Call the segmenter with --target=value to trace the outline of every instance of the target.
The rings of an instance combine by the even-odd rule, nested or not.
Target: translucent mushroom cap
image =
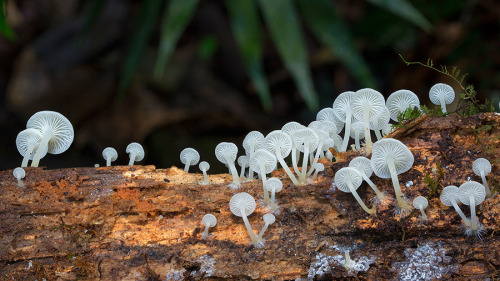
[[[293,122],[289,122],[284,125],[281,130],[282,131],[286,133],[291,136],[292,134],[298,130],[305,128],[305,126],[297,122],[291,121]]]
[[[308,141],[309,147],[309,151],[312,151],[316,149],[319,143],[319,137],[317,133],[312,129],[308,128],[298,130],[292,134],[293,141],[295,145],[295,146],[299,151],[304,152],[304,145],[307,139]]]
[[[263,219],[266,224],[270,225],[274,223],[276,219],[274,215],[269,213],[263,216]]]
[[[250,167],[255,171],[260,171],[261,163],[264,165],[264,169],[265,173],[271,173],[276,167],[277,161],[275,156],[270,152],[264,149],[259,149],[254,153],[250,159]]]
[[[217,224],[217,220],[216,217],[212,214],[206,214],[202,219],[202,223],[206,226],[213,227]]]
[[[20,179],[24,178],[26,174],[25,175],[25,170],[23,168],[19,167],[18,167],[13,170],[13,175],[16,179]]]
[[[228,160],[230,161],[234,163],[234,160],[235,162],[237,156],[238,150],[237,146],[233,143],[227,142],[221,142],[216,146],[215,150],[215,154],[217,159],[224,164],[228,164]],[[228,159],[227,161],[226,158]]]
[[[242,215],[248,216],[254,212],[256,207],[256,203],[253,197],[249,194],[245,192],[241,192],[236,194],[232,196],[229,203],[231,212],[236,216],[240,217],[244,216]],[[243,215],[241,212],[242,207],[245,213]]]
[[[340,148],[343,140],[342,137],[337,134],[334,135],[330,137],[334,140],[335,148],[338,151],[340,151]]]
[[[361,174],[354,168],[348,167],[344,167],[337,171],[334,178],[334,181],[338,189],[344,192],[350,193],[351,191],[348,186],[348,182],[349,180],[352,184],[355,190],[358,189],[361,184],[363,179],[362,178]]]
[[[329,121],[334,123],[337,128],[337,130],[341,130],[343,128],[344,124],[344,122],[337,117],[333,108],[324,108],[317,113],[316,118],[317,121]]]
[[[351,123],[350,133],[350,137],[354,139],[356,136],[357,135],[359,139],[363,139],[364,138],[363,123],[364,122],[358,121]]]
[[[352,98],[355,94],[356,93],[351,91],[347,91],[338,95],[333,104],[332,108],[334,112],[338,119],[345,123],[346,121],[346,112],[351,109],[351,102]]]
[[[292,147],[292,141],[289,135],[279,130],[275,130],[268,134],[265,138],[265,148],[270,152],[275,155],[281,154],[282,159],[286,157],[290,154]]]
[[[378,116],[373,119],[370,120],[369,125],[371,130],[381,130],[385,124],[389,123],[390,119],[390,113],[386,106],[384,106],[382,110]],[[373,121],[376,119],[376,122]]]
[[[391,124],[388,123],[386,124],[382,127],[382,133],[384,136],[387,135],[392,132],[394,128],[393,128]]]
[[[244,167],[243,166],[247,167],[249,164],[249,157],[245,155],[242,155],[238,157],[237,162],[240,167]]]
[[[279,192],[281,191],[283,186],[282,182],[278,178],[272,177],[266,181],[265,186],[266,190],[270,191],[271,193],[274,189],[274,192]]]
[[[452,87],[446,84],[442,83],[438,83],[434,85],[430,89],[429,93],[429,97],[432,103],[436,105],[440,105],[441,103],[440,101],[442,97],[446,105],[452,103],[455,98],[455,93]]]
[[[110,161],[115,161],[117,159],[118,155],[117,151],[113,148],[111,147],[107,147],[103,150],[102,154],[103,158],[107,160],[109,158],[112,160]]]
[[[131,142],[126,148],[126,153],[130,154],[130,153],[134,152],[136,153],[136,157],[134,160],[138,162],[139,161],[143,160],[143,159],[145,155],[143,147],[139,143],[135,142]]]
[[[373,170],[371,166],[371,160],[365,157],[360,156],[355,158],[350,161],[349,166],[350,167],[354,168],[361,172],[361,171],[367,176],[365,177],[369,177],[373,174]]]
[[[446,187],[441,191],[440,200],[444,205],[448,206],[452,206],[454,204],[451,202],[457,202],[459,190],[457,186],[456,186],[451,185]]]
[[[473,162],[473,166],[472,168],[475,174],[479,176],[481,175],[481,171],[486,175],[490,173],[492,168],[491,164],[487,159],[483,158],[478,158]]]
[[[470,206],[471,202],[470,201],[470,195],[474,196],[474,201],[475,205],[477,205],[481,204],[484,200],[486,196],[486,194],[485,187],[481,184],[477,182],[473,181],[468,181],[461,185],[458,190],[458,197],[463,204],[468,205]]]
[[[416,94],[409,90],[402,89],[394,92],[387,98],[386,102],[386,106],[390,113],[390,118],[395,121],[398,121],[397,117],[400,113],[405,111],[409,107],[416,107],[420,105],[420,102]]]
[[[368,118],[373,119],[380,115],[384,109],[385,105],[385,99],[381,93],[373,89],[368,88],[364,88],[357,91],[353,96],[351,101],[351,105],[352,113],[355,118],[359,120],[363,120],[363,114],[364,110],[368,110]]]
[[[264,136],[261,132],[257,131],[250,131],[245,137],[242,144],[243,148],[247,151],[250,152],[250,150],[254,151],[262,147],[264,143]]]
[[[312,121],[310,125],[314,122],[315,125],[313,127],[309,126],[310,127],[314,129],[323,131],[329,134],[336,134],[338,133],[338,129],[335,123],[327,120],[324,120],[320,121]]]
[[[34,146],[34,150],[32,151],[36,151],[42,139],[42,135],[41,132],[35,129],[31,128],[22,131],[17,135],[16,140],[16,145],[18,150],[20,154],[24,157],[30,146]],[[42,159],[47,154],[47,150],[45,150],[41,157]],[[34,153],[32,153],[29,160],[33,160]]]
[[[428,205],[428,200],[426,198],[422,196],[417,196],[413,201],[413,206],[417,209],[423,209],[427,207]]]
[[[199,169],[202,171],[206,171],[210,169],[210,166],[208,162],[204,161],[203,161],[199,163]]]
[[[316,163],[315,165],[315,169],[319,172],[324,171],[324,165],[321,163]]]
[[[392,157],[395,167],[397,175],[403,173],[409,170],[413,166],[414,160],[414,156],[405,144],[398,140],[389,138],[377,141],[374,145],[373,144],[371,162],[372,168],[374,172],[378,177],[383,178],[391,178],[391,176],[387,162],[387,158]]]
[[[180,159],[182,163],[183,164],[187,164],[185,163],[190,162],[191,165],[195,165],[199,163],[200,157],[199,153],[194,149],[192,148],[186,148],[182,150],[180,154]]]
[[[333,139],[331,138],[327,138],[326,140],[325,138],[322,148],[322,150],[326,150],[330,148],[335,146],[335,143]]]
[[[74,138],[74,132],[73,127],[69,120],[64,116],[58,112],[50,111],[41,111],[36,113],[28,120],[27,124],[27,128],[32,128],[38,130],[43,135],[50,132],[51,137],[48,143],[47,152],[53,154],[58,154],[62,153],[67,150],[72,143]]]

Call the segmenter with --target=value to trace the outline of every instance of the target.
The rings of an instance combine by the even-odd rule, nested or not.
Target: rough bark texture
[[[341,278],[371,280],[392,279],[411,280],[426,279],[465,279],[482,280],[499,278],[500,256],[499,222],[500,142],[499,113],[465,117],[422,118],[390,135],[406,144],[415,156],[414,168],[398,177],[409,200],[421,195],[429,198],[428,223],[420,223],[418,210],[405,215],[396,214],[394,205],[378,206],[376,216],[366,215],[351,194],[340,192],[332,185],[335,172],[361,153],[353,151],[337,155],[338,162],[323,161],[326,170],[307,186],[293,187],[280,170],[272,173],[284,181],[284,188],[277,196],[279,207],[274,224],[264,233],[265,245],[261,247],[251,245],[242,219],[231,214],[228,203],[235,191],[228,188],[231,178],[228,174],[210,176],[211,185],[198,185],[202,174],[187,174],[178,168],[157,169],[153,166],[127,166],[49,170],[41,168],[26,168],[25,188],[19,188],[10,170],[0,172],[0,280],[86,280],[168,280],[201,279],[222,280],[269,279],[280,280]],[[469,179],[482,182],[472,171],[472,162],[479,157],[488,158],[493,164],[492,173],[487,176],[489,185],[497,192],[478,207],[478,220],[486,227],[482,239],[464,236],[460,218],[454,210],[440,203],[439,192],[447,185],[459,185]],[[262,183],[258,180],[244,182],[240,191],[248,192],[257,199],[257,209],[248,219],[256,232],[263,227]],[[208,239],[201,239],[202,226],[201,219],[205,213],[213,213],[219,221]],[[394,196],[391,180],[371,177],[374,183],[390,196]],[[374,194],[364,183],[358,190],[362,199],[369,205]],[[355,264],[350,272],[343,268],[344,250],[348,250]],[[460,205],[465,214],[469,213],[468,206]],[[413,185],[404,186],[412,180]]]

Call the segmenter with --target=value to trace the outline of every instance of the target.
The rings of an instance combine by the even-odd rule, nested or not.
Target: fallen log
[[[229,174],[210,175],[210,185],[200,185],[202,174],[187,173],[177,168],[157,169],[153,166],[125,166],[47,170],[43,168],[26,168],[25,188],[19,188],[11,170],[0,171],[0,279],[5,280],[236,280],[258,279],[269,280],[307,280],[341,278],[369,280],[396,279],[404,280],[463,279],[481,280],[499,278],[500,256],[499,222],[500,208],[499,184],[500,180],[500,115],[495,113],[464,117],[423,117],[388,135],[400,140],[408,146],[415,158],[414,167],[399,177],[406,197],[412,199],[420,195],[429,198],[429,206],[426,210],[429,221],[421,224],[418,210],[407,214],[396,214],[394,205],[378,206],[376,216],[367,215],[351,195],[336,190],[333,178],[336,171],[348,165],[351,159],[362,154],[359,150],[336,154],[337,162],[322,161],[326,168],[317,179],[304,186],[293,186],[281,169],[272,173],[284,182],[284,188],[277,196],[279,208],[276,214],[276,221],[264,234],[265,244],[260,247],[251,244],[242,219],[231,214],[227,203],[236,191],[228,188],[231,178]],[[472,172],[472,162],[479,157],[488,158],[493,165],[492,173],[486,177],[495,194],[481,205],[476,215],[486,230],[481,238],[464,236],[460,218],[453,208],[446,207],[439,200],[440,191],[447,185],[458,186],[469,179],[481,182],[481,178]],[[244,181],[240,190],[251,194],[257,201],[257,210],[248,218],[255,231],[260,230],[264,224],[262,217],[267,210],[262,203],[262,182],[258,180]],[[208,213],[214,214],[218,221],[207,239],[202,239],[202,217]],[[394,198],[391,179],[379,179],[375,175],[370,178],[382,190]],[[374,197],[374,193],[364,183],[358,191],[365,202]],[[346,249],[354,263],[349,271],[344,268]],[[462,205],[466,215],[470,210]]]

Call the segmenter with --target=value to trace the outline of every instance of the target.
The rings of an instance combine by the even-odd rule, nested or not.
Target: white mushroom
[[[337,133],[341,131],[342,130],[344,126],[344,122],[337,117],[333,108],[324,108],[318,112],[316,116],[316,120],[321,121],[330,121],[334,123],[337,128]]]
[[[276,157],[270,152],[264,149],[258,149],[253,155],[250,159],[250,166],[253,170],[257,171],[262,179],[263,186],[264,200],[265,204],[269,202],[269,196],[268,192],[265,187],[266,179],[266,174],[271,173],[275,168],[277,163]]]
[[[358,90],[351,100],[352,113],[355,118],[363,122],[364,131],[366,144],[364,149],[368,152],[371,151],[372,145],[369,122],[374,119],[382,113],[384,109],[385,105],[385,101],[383,95],[377,91],[369,88]]]
[[[295,176],[292,172],[287,165],[284,160],[290,153],[292,149],[292,141],[289,135],[279,130],[275,130],[270,133],[266,136],[264,141],[266,149],[274,155],[289,177],[293,183],[293,184],[298,185],[299,183]]]
[[[362,182],[362,177],[360,173],[354,168],[348,167],[344,167],[337,171],[334,178],[334,181],[338,189],[344,192],[348,193],[352,193],[356,200],[360,205],[363,209],[363,210],[369,214],[375,214],[376,207],[368,208],[361,199],[356,190],[358,189]]]
[[[386,102],[386,106],[389,110],[391,119],[397,122],[398,120],[398,115],[403,112],[407,110],[408,108],[412,108],[420,106],[420,102],[416,94],[409,90],[402,89],[394,92],[387,98]]]
[[[200,157],[199,153],[196,150],[192,148],[186,148],[181,151],[180,155],[180,159],[183,164],[185,164],[184,170],[186,173],[189,172],[189,168],[190,166],[198,164]]]
[[[240,167],[241,167],[240,178],[243,178],[245,175],[245,171],[246,169],[249,165],[249,156],[243,155],[242,155],[238,157],[237,162]]]
[[[293,141],[296,147],[299,151],[303,153],[302,169],[298,180],[300,184],[306,184],[306,179],[308,159],[309,153],[317,148],[319,143],[319,137],[317,133],[313,130],[309,128],[305,128],[297,131],[292,134]]]
[[[428,205],[428,201],[425,197],[421,196],[417,196],[413,201],[413,206],[417,209],[419,209],[421,213],[421,217],[422,221],[427,221],[428,219],[428,218],[424,210]]]
[[[202,234],[202,238],[208,238],[209,236],[209,229],[210,227],[214,227],[217,223],[217,220],[215,216],[211,214],[207,214],[202,218],[202,222],[205,226],[205,229],[203,233]]]
[[[134,162],[137,162],[142,161],[145,155],[143,147],[139,143],[135,142],[131,142],[126,148],[126,153],[128,153],[130,158],[128,166],[129,165],[130,166],[134,165]]]
[[[351,101],[352,103],[352,98],[356,93],[351,91],[347,91],[338,95],[334,102],[332,107],[338,119],[345,123],[345,131],[343,141],[339,152],[346,152],[349,140],[351,122],[352,120],[352,108]]]
[[[265,184],[265,187],[267,191],[271,192],[271,200],[270,198],[271,204],[271,212],[275,211],[277,207],[275,196],[276,192],[280,192],[283,186],[282,181],[277,178],[272,177],[267,180]]]
[[[232,175],[233,182],[228,186],[233,189],[238,189],[240,186],[240,181],[238,173],[234,164],[237,156],[238,150],[237,146],[233,143],[227,142],[221,142],[216,146],[215,150],[215,154],[217,159],[224,164],[228,165],[230,171]]]
[[[393,185],[395,192],[398,207],[403,211],[407,211],[411,209],[411,205],[409,205],[404,198],[399,184],[398,175],[407,171],[413,166],[414,158],[410,150],[403,143],[398,140],[390,138],[384,139],[377,142],[373,145],[371,161],[372,169],[377,176],[381,178],[392,178]]]
[[[264,227],[262,229],[259,233],[258,237],[262,242],[263,238],[262,240],[263,235],[267,229],[269,225],[273,224],[274,223],[276,219],[274,215],[272,214],[265,214],[263,217],[263,219],[265,223]]]
[[[255,234],[248,220],[247,216],[251,215],[255,211],[256,203],[253,197],[249,193],[241,192],[243,193],[238,193],[234,195],[230,200],[229,204],[231,212],[236,216],[241,217],[244,221],[245,226],[249,234],[252,243],[259,243],[261,240]]]
[[[291,137],[297,131],[306,127],[297,122],[287,122],[282,128],[281,131],[287,134]],[[292,153],[291,151],[292,157],[292,165],[296,174],[299,175],[298,162],[298,160],[297,155],[301,152],[297,149],[297,145],[294,142],[293,137],[292,140]]]
[[[455,93],[452,87],[446,84],[442,83],[438,83],[431,87],[431,88],[429,92],[429,96],[432,103],[436,105],[440,105],[443,113],[447,113],[446,106],[447,104],[451,104],[455,98]]]
[[[312,177],[312,179],[316,179],[319,172],[324,171],[325,168],[323,164],[321,163],[316,163],[315,165],[315,169],[314,169],[315,171]]]
[[[41,132],[35,129],[29,128],[31,129],[26,129],[22,131],[17,135],[16,140],[16,145],[19,152],[23,157],[21,167],[27,167],[29,159],[33,161],[34,153],[38,148],[43,136],[42,136]],[[45,157],[47,153],[47,148],[42,155],[41,158]]]
[[[251,131],[251,132],[247,134],[243,141],[242,145],[245,150],[247,155],[251,158],[256,150],[262,148],[262,147],[264,143],[264,135],[258,131]],[[253,177],[253,172],[254,172],[250,166],[248,178],[252,179]]]
[[[17,179],[18,185],[18,187],[22,188],[25,187],[24,182],[23,184],[22,180],[25,176],[25,171],[22,167],[18,167],[13,170],[13,176]]]
[[[27,128],[32,128],[38,130],[42,135],[42,139],[38,148],[35,153],[31,166],[34,167],[38,167],[40,160],[46,152],[53,154],[59,154],[67,150],[73,141],[74,137],[74,132],[73,127],[68,119],[61,114],[53,111],[41,111],[34,114],[27,122]]]
[[[362,177],[368,184],[376,194],[377,201],[380,203],[385,204],[386,200],[386,196],[377,188],[373,182],[369,179],[373,173],[373,170],[371,166],[371,162],[368,158],[360,156],[355,158],[350,161],[349,166],[350,167],[355,168],[360,173]]]
[[[390,119],[390,115],[389,111],[386,106],[384,106],[382,112],[376,117],[370,120],[369,125],[370,125],[370,129],[374,131],[378,141],[379,140],[383,137],[382,136],[380,132],[385,125],[389,123]]]
[[[205,185],[209,184],[207,172],[210,168],[209,162],[203,161],[199,163],[199,168],[202,172],[204,177],[203,183],[202,181],[201,184]]]
[[[364,137],[364,133],[363,124],[361,121],[357,121],[352,123],[350,137],[354,139],[355,141],[355,147],[356,149],[360,149],[360,139],[363,139]]]
[[[487,159],[483,158],[477,158],[473,163],[473,167],[472,167],[475,174],[481,177],[486,192],[486,196],[489,197],[491,196],[491,192],[490,190],[485,176],[489,174],[490,173],[492,168],[491,164]]]
[[[460,201],[458,195],[459,191],[458,187],[454,186],[447,186],[441,191],[440,200],[445,206],[453,206],[454,208],[462,219],[466,227],[470,228],[471,224],[470,220],[466,218],[465,214],[464,214],[460,208],[457,203],[458,202]]]
[[[480,235],[480,231],[482,230],[480,225],[477,221],[476,215],[476,211],[475,207],[483,202],[486,196],[485,189],[483,185],[477,182],[473,181],[468,181],[461,185],[458,190],[458,197],[463,204],[470,206],[471,216],[471,226],[470,230],[475,234]]]
[[[106,166],[111,166],[111,162],[115,161],[117,159],[118,155],[117,151],[113,148],[112,147],[108,147],[104,149],[102,153],[103,158],[106,160]]]

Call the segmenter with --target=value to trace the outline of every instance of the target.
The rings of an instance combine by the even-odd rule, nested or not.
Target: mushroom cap
[[[292,121],[287,123],[281,128],[281,132],[282,131],[286,133],[291,136],[295,131],[305,128],[305,126],[297,122]]]
[[[13,170],[13,176],[16,178],[24,178],[25,176],[25,170],[23,168],[19,167],[18,167]]]
[[[266,224],[270,225],[274,223],[276,219],[274,215],[269,213],[263,216],[263,219],[265,223]]]
[[[315,165],[315,169],[319,172],[324,171],[324,165],[321,163],[316,163]]]
[[[335,146],[335,143],[333,139],[329,137],[325,139],[322,146],[322,150],[325,151],[329,149],[330,148]]]
[[[180,154],[180,159],[182,163],[182,164],[186,164],[189,160],[191,163],[189,164],[194,165],[198,164],[200,157],[199,153],[194,149],[192,148],[186,148],[182,150]]]
[[[256,203],[254,198],[249,194],[245,192],[241,192],[236,194],[231,197],[229,204],[231,212],[236,216],[240,217],[244,216],[243,215],[241,212],[241,208],[243,208],[245,213],[244,215],[248,216],[254,212],[256,207]]]
[[[275,156],[270,152],[264,149],[259,149],[254,153],[250,159],[250,167],[255,171],[260,172],[260,167],[261,163],[264,164],[264,169],[265,173],[271,173],[276,167],[277,161]]]
[[[264,136],[261,132],[257,131],[250,131],[245,137],[242,144],[243,148],[248,152],[250,152],[250,150],[253,146],[253,151],[254,151],[262,147],[264,143]]]
[[[117,151],[113,148],[111,147],[107,147],[103,150],[102,154],[103,158],[107,160],[109,158],[111,158],[111,161],[115,161],[117,159],[118,155]]]
[[[371,119],[369,123],[370,129],[373,130],[381,130],[385,124],[388,124],[390,120],[390,113],[386,106],[384,106],[381,113],[376,117],[375,118],[377,122],[373,122],[374,119]]]
[[[342,137],[337,134],[330,136],[334,141],[336,151],[340,151],[340,148],[342,144],[343,139],[342,138]]]
[[[452,87],[446,84],[442,83],[438,83],[434,85],[430,89],[429,93],[429,97],[432,103],[436,105],[440,105],[440,97],[444,97],[445,104],[449,104],[452,103],[455,98],[455,93]]]
[[[385,124],[382,128],[382,132],[384,136],[392,132],[393,130],[394,129],[390,123]]]
[[[279,192],[281,191],[283,186],[282,181],[277,178],[273,177],[271,177],[266,181],[265,186],[266,190],[270,191],[271,193],[274,189],[274,192]]]
[[[354,139],[356,136],[357,133],[359,139],[363,139],[364,137],[364,133],[363,122],[359,121],[358,121],[351,123],[350,132],[350,137]]]
[[[135,162],[136,160],[137,162],[143,160],[143,159],[145,155],[143,147],[139,143],[135,142],[131,142],[126,148],[126,153],[130,154],[130,153],[134,151],[136,154]]]
[[[268,151],[275,155],[281,154],[282,159],[286,157],[290,154],[292,147],[292,141],[289,135],[279,130],[274,130],[266,136],[264,141],[265,147]]]
[[[206,214],[202,219],[202,223],[206,226],[213,227],[217,224],[217,220],[216,217],[212,214]]]
[[[16,140],[16,145],[18,150],[20,154],[24,157],[30,145],[34,145],[34,152],[37,149],[43,137],[40,131],[37,130],[32,128],[30,128],[22,131],[17,135]],[[46,153],[47,155],[47,151],[46,149],[44,153],[43,153],[41,158],[45,157]],[[30,157],[30,160],[33,160],[34,154],[33,152]]]
[[[317,147],[319,143],[319,137],[317,133],[312,129],[308,128],[298,130],[292,134],[292,138],[295,145],[295,146],[299,151],[304,152],[304,145],[306,140],[308,139],[309,141],[309,151],[314,151]]]
[[[316,116],[316,120],[321,121],[328,121],[333,122],[336,126],[338,131],[341,131],[344,125],[344,122],[339,119],[335,113],[334,109],[329,107],[323,109],[318,112]]]
[[[372,150],[371,164],[374,172],[378,177],[383,178],[391,178],[391,176],[387,162],[387,157],[393,157],[396,171],[397,175],[403,173],[409,170],[413,165],[414,160],[414,156],[405,144],[398,140],[390,138],[385,138],[387,139],[382,139],[374,143]]]
[[[55,154],[59,154],[67,150],[72,143],[74,138],[74,132],[73,127],[69,120],[64,116],[58,112],[50,111],[41,111],[36,113],[28,120],[27,124],[27,128],[32,128],[40,131],[42,135],[48,132],[52,135],[48,143],[48,153]]]
[[[397,117],[400,113],[405,111],[409,107],[416,107],[420,105],[420,102],[416,94],[409,90],[402,89],[394,92],[387,98],[386,102],[386,106],[390,113],[390,118],[395,121],[398,121]]]
[[[428,205],[428,201],[425,197],[421,196],[417,196],[413,201],[413,206],[417,209],[423,209],[427,207]]]
[[[247,167],[249,164],[249,157],[245,155],[242,155],[238,157],[237,162],[240,167],[244,167],[243,166]]]
[[[227,142],[221,142],[216,146],[215,150],[215,154],[217,159],[224,164],[228,164],[229,165],[227,162],[228,160],[232,162],[234,163],[234,160],[235,162],[237,156],[238,150],[237,146],[233,143]],[[227,157],[228,159],[227,161],[226,159]]]
[[[202,171],[206,171],[210,169],[210,166],[208,162],[204,161],[203,161],[199,163],[199,169]]]
[[[483,158],[478,158],[473,162],[473,166],[472,168],[475,174],[479,176],[481,175],[481,171],[486,175],[490,173],[492,168],[491,164],[487,159]]]
[[[353,96],[351,101],[351,105],[352,113],[355,118],[359,120],[363,120],[363,111],[365,108],[368,109],[368,118],[371,119],[375,118],[383,112],[385,105],[385,99],[381,93],[373,89],[368,88],[364,88],[357,91]]]
[[[357,169],[349,167],[344,167],[337,171],[334,178],[334,181],[338,189],[344,192],[350,193],[351,191],[348,186],[347,182],[350,181],[355,189],[355,190],[358,189],[361,184],[363,179],[362,178],[361,174],[359,173]]]
[[[335,114],[339,120],[340,120],[344,123],[346,123],[346,113],[350,108],[351,110],[351,104],[352,98],[356,93],[351,91],[347,91],[338,95],[333,104],[332,109],[333,109]]]
[[[481,204],[484,200],[486,196],[486,194],[485,187],[481,184],[477,182],[473,181],[469,181],[464,183],[459,187],[458,192],[458,197],[462,203],[466,205],[470,205],[470,197],[471,193],[474,197],[475,206]]]
[[[458,200],[459,187],[451,185],[446,187],[441,191],[440,199],[442,203],[446,206],[451,206],[453,205],[452,202],[457,202]]]
[[[368,178],[373,174],[373,170],[371,166],[371,160],[365,157],[360,156],[351,160],[348,166],[356,169],[360,172],[362,171]]]
[[[338,133],[338,129],[335,123],[331,121],[326,120],[322,120],[320,121],[314,121],[310,123],[308,127],[316,130],[316,131],[320,130],[325,132],[328,134],[336,134]]]

